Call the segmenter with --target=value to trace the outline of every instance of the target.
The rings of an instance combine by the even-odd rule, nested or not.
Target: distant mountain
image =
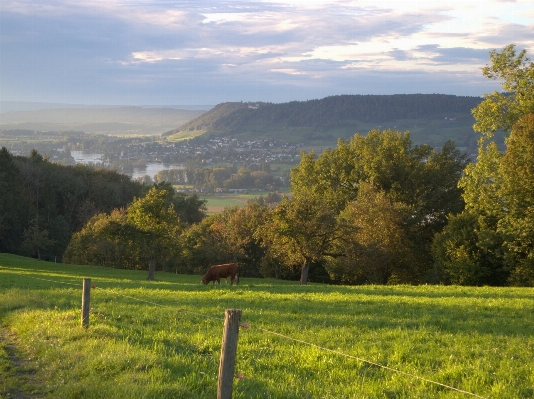
[[[414,142],[419,143],[426,142],[432,145],[440,145],[449,139],[462,141],[463,146],[467,148],[473,132],[471,127],[474,121],[470,111],[483,100],[479,97],[467,97],[437,94],[408,94],[406,95],[344,95],[327,97],[319,100],[297,101],[279,104],[258,102],[254,103],[222,103],[207,112],[175,129],[162,134],[172,140],[176,140],[208,134],[213,134],[239,137],[243,139],[284,139],[291,142],[300,142],[310,145],[331,145],[336,143],[338,138],[349,138],[357,132],[364,134],[374,128],[387,129],[410,130]]]

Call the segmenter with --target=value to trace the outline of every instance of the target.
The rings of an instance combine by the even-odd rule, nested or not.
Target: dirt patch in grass
[[[23,352],[20,347],[17,336],[4,327],[0,327],[0,398],[28,399],[37,398],[45,398],[42,385],[36,377],[36,368],[34,363]]]

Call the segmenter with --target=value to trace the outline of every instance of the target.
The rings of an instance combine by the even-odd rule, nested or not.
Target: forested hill
[[[482,99],[478,97],[465,97],[437,94],[408,94],[404,95],[344,95],[327,97],[319,100],[297,101],[279,104],[267,103],[222,103],[202,115],[172,131],[164,133],[164,135],[182,138],[208,133],[247,135],[268,138],[275,138],[283,130],[291,136],[297,140],[305,139],[324,139],[351,136],[358,129],[372,128],[376,125],[396,124],[388,127],[408,128],[418,125],[423,121],[437,120],[458,121],[464,120],[469,128],[472,123],[470,111],[480,103]],[[287,129],[294,133],[289,134]]]

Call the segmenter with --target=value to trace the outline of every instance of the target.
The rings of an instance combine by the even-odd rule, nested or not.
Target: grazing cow
[[[227,278],[231,276],[231,286],[235,280],[237,285],[239,282],[239,268],[237,263],[229,263],[227,264],[215,265],[210,267],[210,268],[201,280],[202,284],[207,284],[212,281],[215,285],[215,281],[220,284],[220,279],[224,278],[227,284]]]

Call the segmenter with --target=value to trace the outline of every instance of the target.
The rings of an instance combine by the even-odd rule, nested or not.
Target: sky
[[[489,52],[513,44],[534,56],[534,0],[433,1],[255,0],[46,0],[32,1],[0,0],[0,100],[107,105],[212,105],[229,101],[261,101],[278,103],[316,99],[343,94],[392,94],[433,93],[475,96],[501,90],[498,82],[482,77],[481,68],[489,63]]]

